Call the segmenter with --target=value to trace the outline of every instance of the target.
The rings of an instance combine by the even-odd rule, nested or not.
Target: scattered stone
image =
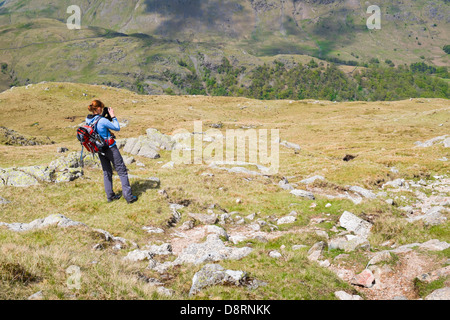
[[[295,189],[294,186],[293,186],[288,182],[287,178],[283,178],[278,184],[282,189],[287,190],[293,190]]]
[[[165,243],[158,246],[159,245],[146,245],[145,247],[150,253],[150,254],[152,257],[156,255],[172,255],[172,248],[170,244],[169,243]]]
[[[371,191],[361,187],[357,186],[352,186],[348,189],[360,195],[365,198],[374,199],[376,198],[376,195]]]
[[[326,245],[325,242],[321,241],[316,243],[310,248],[310,249],[308,252],[308,259],[311,261],[315,261],[319,260]]]
[[[299,250],[303,248],[307,248],[307,246],[305,245],[293,245],[292,248],[292,250]]]
[[[328,249],[330,250],[335,249],[339,250],[343,250],[346,252],[352,252],[359,248],[366,248],[370,247],[370,245],[368,241],[365,237],[360,236],[346,235],[347,236],[335,238],[329,241],[328,244]]]
[[[419,245],[420,248],[423,249],[431,251],[441,251],[445,250],[450,247],[450,244],[444,241],[440,241],[436,239],[433,239]]]
[[[296,196],[306,198],[311,200],[315,200],[315,195],[314,197],[313,193],[303,190],[293,189],[295,190],[291,190],[290,193]]]
[[[450,276],[450,266],[446,266],[446,267],[441,268],[421,275],[417,277],[420,281],[428,283],[430,283],[439,279],[440,278],[446,277]]]
[[[174,227],[182,218],[181,213],[176,209],[178,208],[174,206],[170,206],[170,208],[172,212],[172,216],[168,219],[167,224],[168,227]]]
[[[352,284],[368,288],[370,288],[374,285],[375,281],[375,278],[373,274],[369,269],[365,269],[364,271],[357,275],[351,280],[351,284]]]
[[[327,203],[325,206],[326,208],[330,208],[332,206],[331,203]]]
[[[134,161],[135,163],[135,161],[134,157],[130,156],[123,156],[123,160],[125,165],[128,166],[132,164]]]
[[[189,216],[200,222],[204,224],[211,225],[215,224],[218,222],[218,218],[216,214],[206,215],[208,214],[194,213],[189,213]]]
[[[215,234],[221,237],[225,238],[226,241],[227,239],[228,241],[229,237],[227,233],[226,230],[218,226],[212,225],[208,225],[207,224],[206,229],[207,234]]]
[[[158,287],[157,289],[157,293],[160,295],[164,296],[169,297],[173,296],[174,292],[173,290],[162,287]]]
[[[281,253],[277,252],[279,251],[274,250],[269,252],[269,256],[272,258],[278,259],[282,257]]]
[[[443,142],[444,147],[446,148],[450,148],[450,138],[446,138]]]
[[[191,229],[194,228],[195,224],[194,220],[187,220],[189,221],[185,221],[179,228],[181,230],[186,231]]]
[[[414,143],[417,147],[425,148],[426,147],[430,147],[437,143],[440,143],[447,138],[447,135],[443,135],[445,136],[441,136],[433,138],[424,142],[418,141]]]
[[[345,211],[340,218],[339,223],[340,221],[340,226],[344,228],[349,231],[353,232],[358,235],[363,236],[361,237],[367,238],[369,234],[372,227],[372,224],[367,221],[364,220],[347,211]]]
[[[248,239],[246,236],[242,235],[234,235],[229,237],[229,240],[235,244],[237,244],[244,241]]]
[[[226,270],[221,266],[217,264],[207,264],[198,272],[194,276],[192,280],[192,285],[189,294],[191,296],[196,294],[204,288],[208,286],[219,285],[231,285],[240,286],[244,285],[247,279],[247,273],[243,271]]]
[[[149,233],[158,233],[156,234],[164,233],[164,230],[160,228],[148,226],[144,226],[143,228],[142,226],[142,229]]]
[[[405,185],[405,180],[403,179],[396,179],[392,181],[390,181],[382,185],[382,189],[383,189],[388,186],[390,187],[397,188],[398,188]]]
[[[436,226],[445,223],[447,219],[441,212],[441,211],[446,209],[442,206],[438,206],[433,208],[429,210],[423,215],[416,216],[408,218],[407,219],[408,222],[412,223],[421,220],[423,221],[425,225],[434,226]]]
[[[383,262],[391,261],[392,259],[392,257],[389,251],[382,251],[377,253],[372,257],[368,263],[367,267],[371,265],[374,265],[378,263]]]
[[[124,256],[124,260],[134,262],[146,260],[150,260],[153,258],[154,254],[149,250],[144,250],[136,249],[136,250],[129,252],[125,258]]]
[[[29,223],[6,223],[0,222],[0,226],[5,226],[12,231],[19,232],[32,231],[30,230],[41,229],[53,225],[64,228],[66,227],[79,226],[86,226],[84,223],[78,222],[72,220],[60,214],[55,214],[47,217],[43,219],[38,219],[33,221]]]
[[[335,296],[340,300],[362,300],[362,298],[358,295],[352,295],[347,293],[343,291],[337,291],[336,293],[335,291]]]
[[[33,146],[44,145],[55,144],[55,142],[48,139],[48,141],[40,140],[36,138],[32,138],[26,137],[13,130],[7,128],[2,126],[0,126],[0,140],[4,141],[3,144],[13,146]]]
[[[315,175],[315,176],[299,181],[304,184],[312,184],[317,180],[325,181],[324,180],[326,179],[323,176],[319,175]]]
[[[280,144],[281,145],[287,148],[294,149],[295,152],[297,153],[301,151],[301,149],[300,145],[290,142],[286,141],[281,141]]]
[[[174,161],[171,161],[167,163],[162,166],[161,167],[161,168],[172,169],[174,168],[174,163],[175,165]]]
[[[43,291],[39,291],[33,294],[34,295],[29,296],[27,300],[44,300],[44,296],[42,292]]]
[[[58,147],[57,149],[57,153],[64,153],[69,151],[69,149],[65,147]]]
[[[445,288],[438,289],[434,291],[429,295],[425,297],[425,300],[450,300],[450,287],[443,287]]]
[[[191,244],[183,250],[174,262],[174,265],[178,265],[184,263],[197,265],[206,262],[214,262],[227,259],[238,260],[246,256],[252,252],[252,248],[246,247],[238,248],[226,247],[225,245],[218,235],[210,234],[205,242],[197,244],[198,243]]]
[[[8,204],[11,202],[1,197],[0,198],[0,205]]]
[[[277,225],[288,224],[292,223],[296,221],[296,217],[295,216],[291,216],[290,215],[283,217],[277,220]]]

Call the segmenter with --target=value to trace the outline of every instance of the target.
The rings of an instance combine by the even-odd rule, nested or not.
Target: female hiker
[[[112,179],[113,171],[112,164],[120,177],[122,187],[122,193],[124,197],[129,204],[137,201],[137,197],[132,195],[131,187],[129,182],[127,170],[119,150],[109,130],[120,131],[120,126],[112,108],[107,108],[112,121],[110,121],[102,116],[102,113],[105,107],[103,103],[98,100],[94,100],[89,106],[89,111],[93,113],[87,116],[86,124],[90,125],[98,121],[95,129],[100,136],[107,141],[109,148],[105,153],[105,155],[99,154],[100,159],[104,175],[104,186],[108,202],[120,199],[121,195],[113,193],[113,183]]]

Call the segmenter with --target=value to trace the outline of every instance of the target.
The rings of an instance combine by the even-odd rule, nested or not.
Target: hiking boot
[[[114,196],[110,199],[108,199],[108,203],[110,203],[116,200],[119,200],[121,198],[121,194],[114,194]]]
[[[137,196],[134,196],[130,199],[132,200],[127,200],[127,203],[130,204],[131,204],[137,201],[138,200]]]

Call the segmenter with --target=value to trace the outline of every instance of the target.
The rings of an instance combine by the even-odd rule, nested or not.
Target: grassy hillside
[[[193,121],[203,120],[205,132],[214,123],[223,123],[222,130],[244,127],[279,129],[281,139],[301,145],[302,150],[296,154],[292,149],[280,147],[280,171],[269,177],[240,175],[210,168],[206,165],[177,165],[172,169],[161,169],[162,165],[171,160],[170,152],[161,151],[161,159],[153,160],[135,156],[145,167],[133,163],[129,167],[133,192],[139,195],[139,201],[131,206],[123,200],[107,205],[103,190],[103,175],[100,169],[85,169],[83,177],[70,183],[56,184],[47,183],[27,188],[1,187],[1,196],[11,202],[1,206],[0,222],[27,222],[59,213],[94,228],[99,228],[137,243],[141,248],[147,244],[176,243],[178,226],[189,219],[188,212],[206,213],[213,203],[215,213],[237,211],[242,218],[256,212],[257,217],[272,222],[294,210],[299,214],[294,224],[278,226],[278,230],[263,229],[268,240],[249,239],[237,246],[249,245],[255,250],[242,260],[219,262],[224,268],[247,271],[252,278],[268,282],[267,286],[252,290],[230,286],[214,286],[203,290],[193,299],[335,299],[334,291],[342,290],[371,299],[391,297],[392,292],[357,288],[338,277],[332,270],[307,259],[307,249],[294,251],[292,245],[303,244],[309,247],[321,239],[315,230],[321,230],[334,237],[340,230],[332,229],[345,209],[369,220],[374,225],[370,239],[370,250],[357,250],[334,260],[343,250],[326,251],[322,254],[333,264],[359,273],[366,267],[369,255],[390,247],[435,239],[450,242],[448,223],[430,227],[421,222],[407,223],[400,207],[416,202],[417,196],[412,190],[396,193],[388,191],[386,195],[357,204],[345,199],[329,199],[324,195],[346,190],[351,185],[357,185],[378,193],[382,184],[397,178],[432,183],[440,175],[449,175],[448,161],[438,160],[450,154],[442,144],[419,149],[413,143],[448,134],[450,112],[447,100],[435,99],[417,99],[394,102],[369,102],[335,103],[323,101],[263,101],[240,98],[195,96],[146,96],[115,88],[59,82],[14,88],[0,94],[0,124],[27,136],[44,140],[48,136],[56,145],[28,147],[0,146],[0,168],[48,164],[61,155],[56,153],[56,148],[64,146],[71,151],[81,150],[73,128],[85,118],[89,102],[97,97],[113,108],[120,120],[127,119],[129,124],[118,135],[118,139],[142,136],[147,128],[156,128],[169,135],[179,128],[193,131]],[[64,229],[53,227],[18,234],[0,226],[0,239],[2,254],[0,258],[0,297],[4,299],[23,299],[38,291],[42,291],[46,299],[166,299],[155,288],[141,279],[155,278],[174,291],[172,298],[187,299],[192,277],[202,266],[183,265],[162,274],[146,268],[148,262],[127,263],[123,259],[131,248],[116,251],[110,247],[100,251],[92,249],[99,239],[93,232],[78,227]],[[316,200],[297,198],[277,185],[283,176],[316,194]],[[424,273],[448,259],[448,249],[440,253],[413,251],[421,260]],[[78,290],[68,288],[66,269],[71,265],[81,266],[83,286]],[[181,210],[182,219],[175,228],[168,227],[167,221],[172,215],[167,201],[190,204]],[[318,174],[323,175],[326,181],[307,186],[300,185],[301,180]],[[224,226],[229,234],[247,228],[252,223],[248,220],[242,225],[228,224]],[[399,254],[390,267],[397,271],[408,263],[405,256]],[[149,234],[143,230],[143,225],[164,228],[164,234]],[[410,282],[405,288],[405,295],[412,299],[419,297]],[[157,187],[146,185],[145,177],[159,177],[161,184]],[[273,250],[280,250],[283,258],[275,260],[267,254]],[[449,197],[449,192],[436,189],[432,195]],[[347,163],[341,159],[348,153],[357,157]],[[397,197],[395,206],[385,203],[387,197]],[[117,176],[114,181],[116,191],[121,190]],[[424,186],[421,191],[432,197],[431,191]],[[314,218],[322,219],[320,224],[313,225]],[[159,194],[166,189],[169,199]],[[19,273],[25,276],[13,278]]]
[[[4,1],[0,6],[0,62],[8,63],[20,84],[35,83],[42,81],[71,81],[94,84],[107,84],[153,94],[160,94],[169,88],[176,93],[188,93],[161,75],[165,72],[175,73],[185,81],[189,77],[198,77],[201,83],[204,73],[204,67],[208,67],[215,76],[224,56],[237,68],[246,68],[239,85],[247,85],[250,71],[266,62],[284,58],[289,61],[308,62],[311,57],[346,64],[365,66],[375,59],[383,65],[387,63],[397,66],[419,62],[445,67],[449,65],[449,55],[441,49],[450,43],[448,34],[449,4],[444,1],[382,1],[378,3],[382,11],[382,30],[367,30],[366,23],[368,16],[365,1],[280,1],[276,0],[240,1],[197,1],[193,0],[160,2],[136,0],[124,2],[110,1],[79,1],[82,12],[82,30],[68,30],[64,24],[69,15],[65,12],[71,1],[24,1]],[[179,65],[180,60],[186,63],[187,68]]]

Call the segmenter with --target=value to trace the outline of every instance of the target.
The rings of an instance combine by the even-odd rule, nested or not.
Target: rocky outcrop
[[[28,138],[20,134],[15,131],[2,126],[0,128],[0,143],[7,145],[16,146],[33,146],[42,145],[55,144],[55,142],[49,139],[45,141],[37,139],[38,138]]]
[[[22,167],[0,168],[0,186],[26,187],[39,185],[41,183],[56,183],[69,182],[77,179],[84,175],[82,166],[99,167],[99,161],[91,154],[85,154],[83,161],[80,160],[81,152],[74,152],[66,156],[61,157],[51,162],[48,166],[42,165]]]
[[[43,219],[38,219],[33,221],[29,223],[6,223],[0,222],[0,226],[6,226],[9,230],[17,232],[22,232],[40,229],[50,226],[55,225],[62,228],[76,226],[87,226],[80,222],[74,221],[60,214],[55,214],[47,217]]]

